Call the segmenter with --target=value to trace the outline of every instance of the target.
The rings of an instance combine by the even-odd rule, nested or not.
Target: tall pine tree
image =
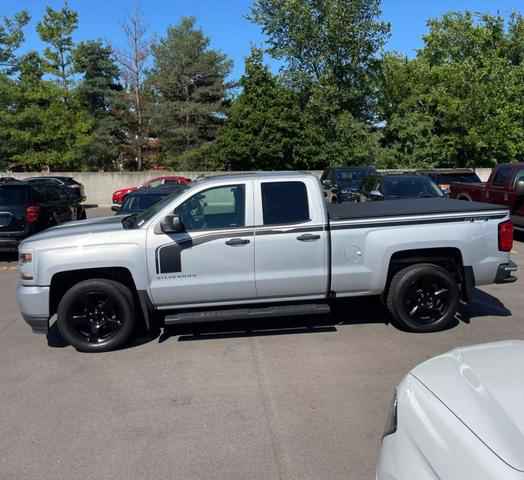
[[[304,167],[301,159],[297,157],[297,147],[300,142],[302,131],[301,114],[297,95],[278,80],[263,63],[263,52],[259,49],[253,47],[250,56],[246,59],[245,72],[240,81],[242,92],[233,102],[226,125],[220,134],[215,149],[216,155],[225,168],[235,170],[252,170],[257,169],[280,170]]]
[[[200,29],[196,28],[195,19],[191,17],[182,19],[179,24],[168,29],[166,37],[161,39],[153,48],[154,65],[149,80],[155,96],[154,109],[154,119],[164,155],[173,161],[180,154],[200,147],[214,140],[219,129],[224,124],[227,92],[229,87],[226,80],[232,66],[231,61],[221,52],[210,48],[210,41]]]

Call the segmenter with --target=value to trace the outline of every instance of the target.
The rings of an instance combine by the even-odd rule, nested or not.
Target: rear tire
[[[135,312],[132,292],[121,283],[104,279],[92,279],[78,283],[65,293],[58,307],[58,312],[57,326],[63,338],[78,350],[84,352],[103,352],[116,349],[124,345],[128,341],[134,330],[135,324]]]
[[[387,297],[387,307],[397,325],[402,329],[414,332],[432,332],[442,330],[451,326],[456,322],[455,318],[460,302],[460,295],[459,288],[455,279],[448,271],[441,267],[433,264],[416,264],[405,268],[396,273],[391,282]]]

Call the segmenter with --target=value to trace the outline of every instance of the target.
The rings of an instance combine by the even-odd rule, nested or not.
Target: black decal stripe
[[[321,225],[315,225],[317,226],[293,227],[285,227],[263,230],[256,230],[255,233],[256,236],[268,235],[291,234],[311,232],[320,232],[325,230],[325,227]]]
[[[157,248],[156,253],[156,268],[157,274],[178,273],[182,272],[181,257],[182,251],[191,248],[216,240],[241,237],[251,237],[254,235],[253,231],[240,231],[238,232],[219,232],[208,234],[204,234],[195,238],[193,238],[188,235],[172,243],[162,245]]]
[[[505,218],[506,215],[498,215],[494,216],[483,216],[479,217],[469,216],[449,218],[421,219],[415,220],[391,221],[371,223],[356,223],[340,224],[334,223],[329,226],[331,230],[357,229],[372,228],[379,228],[400,226],[421,225],[444,223],[457,223],[469,221],[479,220],[500,219]]]

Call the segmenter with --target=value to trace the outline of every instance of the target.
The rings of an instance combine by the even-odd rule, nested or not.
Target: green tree
[[[5,77],[0,77],[0,143],[0,158],[4,158],[8,163],[34,170],[47,166],[57,169],[81,169],[82,152],[89,140],[92,123],[85,111],[79,108],[70,108],[64,103],[62,89],[53,82],[41,80],[32,71],[31,75],[23,75],[19,82]],[[22,72],[26,66],[22,65]]]
[[[372,114],[374,83],[380,64],[377,54],[384,45],[389,33],[389,25],[379,20],[380,10],[380,0],[254,0],[250,18],[261,26],[268,38],[270,54],[275,58],[285,61],[287,65],[287,70],[296,84],[307,93],[310,85],[322,83],[335,89],[338,97],[337,104],[341,110],[347,111],[358,119],[368,119]]]
[[[15,70],[17,66],[16,51],[24,41],[23,29],[31,19],[27,11],[21,11],[13,16],[12,18],[6,17],[2,17],[0,25],[0,72],[11,73]]]
[[[376,94],[381,66],[379,55],[389,35],[389,25],[380,20],[380,0],[326,0],[321,2],[316,0],[255,0],[249,18],[260,25],[268,38],[269,52],[273,57],[285,62],[284,78],[300,95],[300,101],[303,113],[304,130],[300,147],[300,161],[312,168],[322,168],[328,165],[375,163],[380,134],[374,126],[376,122]]]
[[[278,170],[305,167],[297,153],[302,133],[302,124],[298,95],[280,83],[263,63],[263,52],[259,49],[253,48],[250,55],[246,60],[245,72],[240,81],[242,92],[234,101],[228,116],[228,120],[220,134],[215,147],[215,154],[221,164],[227,169],[240,170],[269,169]]]
[[[223,53],[210,48],[210,40],[195,26],[196,20],[192,17],[186,17],[177,25],[169,28],[166,36],[152,47],[154,63],[149,79],[150,84],[155,95],[154,112],[154,119],[164,155],[172,159],[183,153],[211,142],[215,139],[218,131],[224,122],[226,109],[226,98],[229,86],[225,80],[231,69],[232,63]]]
[[[408,60],[392,55],[386,57],[384,63],[380,107],[384,122],[384,144],[389,150],[389,161],[396,159],[403,166],[424,166],[459,167],[491,166],[500,162],[521,160],[524,146],[524,130],[522,120],[524,113],[524,69],[518,48],[522,35],[522,19],[514,15],[507,27],[502,17],[477,16],[467,12],[445,14],[442,18],[428,21],[429,31],[424,38],[425,44],[414,60]]]
[[[44,17],[37,25],[37,31],[42,41],[50,45],[44,49],[44,55],[47,72],[57,77],[66,96],[70,88],[71,79],[74,72],[72,55],[74,46],[72,36],[78,24],[78,14],[67,6],[67,2],[62,9],[58,10],[47,7]]]
[[[75,94],[81,106],[87,110],[92,118],[94,123],[91,139],[85,151],[86,166],[97,169],[114,167],[125,141],[125,131],[120,112],[126,108],[122,103],[121,93],[123,89],[119,82],[119,76],[120,72],[115,60],[112,48],[99,41],[86,41],[78,44],[74,51],[73,60],[76,73],[81,75],[82,79],[75,90]]]

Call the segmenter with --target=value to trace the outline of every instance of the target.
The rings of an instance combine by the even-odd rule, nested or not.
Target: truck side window
[[[244,185],[229,185],[227,186],[211,188],[207,190],[197,193],[176,208],[175,213],[179,215],[183,224],[188,231],[211,229],[245,227],[245,189]]]
[[[309,221],[309,210],[307,190],[304,182],[295,182],[269,182],[261,184],[262,199],[263,217],[264,225],[275,225],[293,223],[301,223]]]
[[[497,171],[493,180],[493,185],[498,186],[505,186],[508,182],[511,175],[512,167],[512,165],[504,165],[499,167]]]

